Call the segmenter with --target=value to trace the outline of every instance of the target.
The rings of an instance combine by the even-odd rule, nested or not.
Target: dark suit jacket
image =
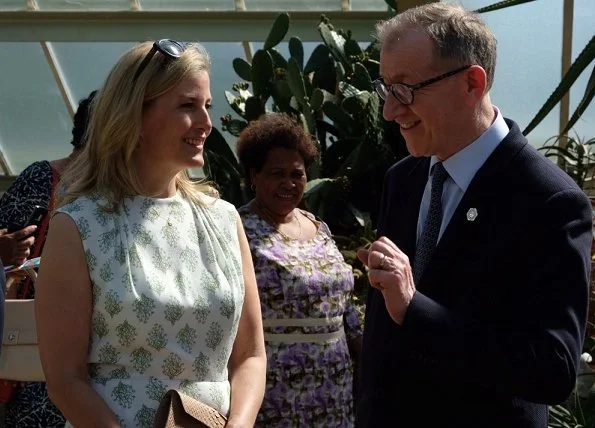
[[[397,427],[493,427],[547,427],[547,405],[564,401],[573,389],[585,331],[590,270],[591,210],[588,198],[564,172],[530,146],[515,123],[507,120],[510,132],[476,174],[453,216],[437,247],[432,260],[420,280],[402,326],[397,325],[388,315],[382,295],[376,289],[370,292],[367,302],[360,381],[362,390],[357,409],[358,428]],[[397,244],[413,263],[419,207],[428,175],[429,159],[408,157],[391,168],[386,176],[377,235],[387,237]],[[470,208],[477,208],[478,215],[475,221],[467,221],[466,214]]]

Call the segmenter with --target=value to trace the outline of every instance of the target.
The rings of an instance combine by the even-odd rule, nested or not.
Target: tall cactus
[[[234,84],[231,91],[226,91],[227,100],[236,117],[229,114],[221,118],[222,129],[236,137],[247,124],[269,110],[288,113],[300,121],[309,132],[320,149],[320,160],[308,171],[310,180],[304,198],[307,207],[328,223],[334,232],[351,235],[362,231],[367,217],[374,217],[379,202],[382,179],[387,168],[405,153],[402,144],[388,144],[383,140],[386,130],[394,137],[399,133],[381,119],[380,99],[373,90],[372,80],[378,77],[378,46],[373,42],[364,50],[351,36],[350,32],[335,28],[324,15],[317,26],[322,42],[313,51],[309,58],[305,60],[303,44],[298,37],[289,37],[289,58],[284,58],[276,47],[285,39],[290,27],[290,16],[286,13],[278,14],[262,49],[256,50],[251,64],[240,58],[233,59],[233,69],[244,82]]]

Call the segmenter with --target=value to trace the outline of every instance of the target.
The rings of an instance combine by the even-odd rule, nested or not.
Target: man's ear
[[[469,104],[473,105],[481,99],[482,99],[487,91],[487,75],[485,71],[481,66],[477,65],[473,65],[466,71],[466,90],[468,102]]]

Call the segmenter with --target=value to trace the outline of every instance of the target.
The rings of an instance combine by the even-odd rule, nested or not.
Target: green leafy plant
[[[324,15],[317,26],[322,42],[315,47],[309,58],[305,57],[303,44],[298,37],[289,37],[288,43],[289,57],[284,57],[277,46],[287,37],[291,22],[288,14],[282,13],[277,16],[262,48],[255,52],[251,64],[242,58],[235,58],[232,62],[233,69],[242,81],[236,83],[225,93],[231,112],[221,118],[221,130],[237,138],[248,123],[269,112],[283,112],[293,117],[308,131],[320,152],[320,157],[310,168],[303,203],[307,209],[325,221],[333,232],[335,240],[346,261],[353,267],[355,282],[354,302],[363,322],[364,303],[368,284],[365,269],[356,256],[356,248],[370,244],[375,237],[375,222],[385,173],[389,166],[407,154],[405,144],[395,123],[382,119],[381,102],[371,83],[379,76],[379,47],[374,41],[363,49],[348,31],[335,28]],[[240,166],[222,134],[214,130],[205,147],[205,172],[210,179],[219,185],[223,197],[238,206],[247,202],[254,195],[245,184]]]
[[[570,90],[578,78],[595,60],[595,37],[594,35],[574,61],[555,89],[524,130],[523,134],[527,135],[537,126],[562,99]],[[571,129],[586,110],[595,96],[595,66],[594,64],[584,94],[561,134],[565,134]],[[486,13],[535,1],[537,0],[505,0],[477,9],[476,12],[481,13]]]
[[[364,49],[351,36],[350,32],[335,28],[326,17],[322,16],[317,28],[322,40],[315,48],[309,58],[305,58],[303,44],[298,37],[288,37],[289,58],[284,57],[278,49],[279,42],[285,40],[290,28],[290,16],[283,12],[276,17],[262,49],[255,51],[251,64],[242,58],[235,58],[232,63],[235,72],[243,80],[232,86],[231,91],[226,91],[226,97],[232,112],[221,118],[222,130],[237,137],[249,122],[268,112],[283,112],[292,116],[309,132],[320,151],[320,158],[308,171],[309,179],[303,202],[308,209],[328,223],[334,233],[346,236],[354,236],[363,231],[366,226],[359,213],[366,213],[373,223],[379,202],[384,172],[399,158],[407,154],[395,124],[382,120],[380,99],[373,89],[372,81],[378,77],[379,61],[378,45],[372,42]],[[233,201],[245,202],[252,196],[242,181],[239,166],[231,154],[218,148],[213,159],[223,163],[222,157],[235,169],[234,173],[224,176],[225,183],[233,188],[234,198],[239,190],[244,196]],[[211,156],[208,142],[207,147],[207,159]]]
[[[557,87],[555,89],[523,132],[525,135],[532,131],[548,114],[570,90],[570,89],[581,74],[591,63],[595,61],[595,35],[591,39],[572,64]],[[577,107],[562,132],[563,135],[573,127],[592,101],[595,94],[595,67],[594,65],[583,96]]]
[[[582,139],[577,136],[568,138],[560,137],[551,137],[539,150],[543,152],[545,156],[550,158],[556,162],[582,189],[586,190],[592,187],[595,170],[595,138],[588,139]]]

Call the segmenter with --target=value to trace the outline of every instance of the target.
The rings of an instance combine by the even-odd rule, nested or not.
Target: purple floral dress
[[[290,240],[279,233],[246,206],[239,209],[251,249],[259,291],[265,332],[266,349],[268,362],[266,392],[256,423],[258,427],[354,427],[353,394],[353,368],[346,341],[362,334],[356,311],[350,300],[353,290],[353,276],[351,267],[345,263],[333,240],[326,224],[320,223],[316,236],[309,240]],[[338,320],[338,324],[303,326],[312,320]],[[297,342],[269,340],[284,335],[301,338]],[[267,328],[267,323],[286,325]],[[310,342],[306,340],[315,337],[320,339]],[[298,326],[286,324],[297,321]],[[337,334],[344,327],[345,334]]]

